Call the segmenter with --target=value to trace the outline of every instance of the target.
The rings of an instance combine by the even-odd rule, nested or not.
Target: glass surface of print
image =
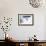
[[[26,25],[24,26],[29,25],[33,25],[33,14],[19,14],[18,17],[18,24],[21,25]]]

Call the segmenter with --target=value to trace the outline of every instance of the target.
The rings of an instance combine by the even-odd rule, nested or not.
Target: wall
[[[46,35],[45,31],[46,33],[45,29],[46,31],[45,27],[46,27],[45,23],[46,25],[45,20],[46,10],[45,6],[39,8],[35,8],[31,7],[28,0],[0,0],[0,18],[5,16],[8,17],[12,17],[13,18],[12,22],[13,20],[12,25],[10,31],[7,32],[9,33],[18,40],[26,40],[30,38],[28,37],[32,37],[35,33],[37,35],[37,39],[42,40],[46,40],[45,33]],[[34,25],[32,26],[18,26],[18,14],[34,14]],[[1,33],[5,34],[1,31],[0,30],[0,35],[3,35]],[[1,39],[4,37],[0,36],[0,40]]]

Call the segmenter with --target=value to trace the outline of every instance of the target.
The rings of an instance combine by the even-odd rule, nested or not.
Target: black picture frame
[[[34,24],[34,14],[18,14],[18,26],[33,26]],[[24,21],[24,19],[25,19],[25,20]]]

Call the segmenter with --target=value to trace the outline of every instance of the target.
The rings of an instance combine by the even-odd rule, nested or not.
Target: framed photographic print
[[[32,14],[18,14],[18,25],[21,26],[30,26],[34,25],[34,15]]]

